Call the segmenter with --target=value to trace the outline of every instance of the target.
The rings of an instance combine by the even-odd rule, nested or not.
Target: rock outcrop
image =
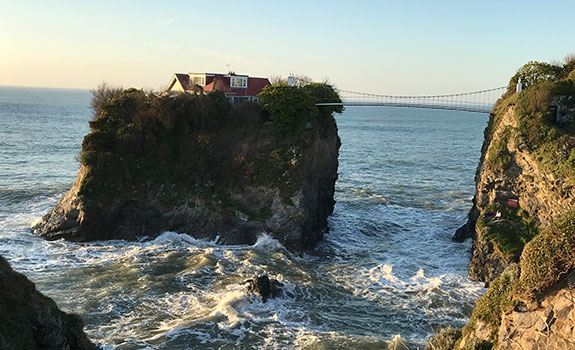
[[[540,301],[530,310],[523,308],[518,308],[510,313],[503,315],[499,331],[499,344],[497,349],[502,350],[529,349],[575,349],[575,273],[571,273],[559,283],[550,289]]]
[[[455,233],[454,239],[460,241],[470,237],[474,238],[473,253],[469,271],[470,278],[488,283],[496,277],[512,262],[518,259],[520,251],[505,255],[496,239],[491,238],[493,231],[506,231],[506,226],[520,225],[519,220],[515,213],[506,212],[499,220],[494,218],[496,209],[503,211],[509,207],[508,200],[515,200],[524,215],[528,215],[537,227],[544,228],[567,212],[573,209],[575,202],[575,187],[564,179],[557,177],[540,165],[533,151],[519,138],[510,136],[519,125],[514,105],[509,105],[497,115],[492,115],[490,123],[485,132],[485,139],[476,175],[476,193],[467,223]],[[489,157],[503,157],[508,157],[508,162],[502,166]],[[484,223],[478,227],[477,223],[482,214],[486,219]],[[503,150],[495,148],[504,146]],[[492,209],[491,215],[486,213]]]
[[[560,67],[530,61],[511,80],[509,90],[496,104],[486,129],[481,158],[476,174],[476,193],[467,223],[456,232],[454,240],[461,241],[470,237],[474,240],[469,272],[470,278],[485,282],[490,287],[478,300],[469,322],[458,335],[437,337],[436,341],[447,339],[453,345],[448,349],[549,349],[575,349],[575,297],[575,174],[575,80],[566,77],[575,66],[575,61]],[[531,86],[517,94],[512,88],[519,79],[531,82]],[[537,75],[538,69],[548,70],[548,76]],[[527,74],[531,80],[525,80],[521,74]]]
[[[89,340],[83,330],[83,322],[79,316],[65,313],[59,310],[54,301],[37,291],[33,282],[20,273],[15,272],[4,258],[0,256],[0,349],[9,350],[18,350],[22,349],[33,350],[70,350],[97,349]]]
[[[254,244],[259,234],[265,232],[277,239],[288,249],[297,252],[313,248],[327,228],[327,218],[333,211],[335,182],[337,178],[339,139],[335,122],[330,110],[317,109],[313,96],[304,95],[306,106],[290,106],[291,114],[281,121],[259,105],[248,103],[233,108],[225,101],[213,96],[198,95],[155,96],[129,89],[107,103],[91,124],[92,132],[85,137],[82,150],[82,164],[73,187],[44,217],[32,230],[46,239],[63,239],[80,241],[118,239],[136,239],[143,236],[155,236],[165,231],[185,232],[197,238],[216,239],[219,244]]]
[[[244,289],[246,293],[252,293],[260,295],[264,303],[270,298],[274,298],[282,295],[283,293],[282,289],[283,285],[282,283],[274,279],[270,279],[267,275],[262,275],[252,279],[248,280],[244,282]]]

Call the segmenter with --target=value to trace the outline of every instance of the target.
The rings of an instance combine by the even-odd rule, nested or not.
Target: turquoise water
[[[298,258],[264,233],[254,246],[218,246],[212,242],[195,240],[184,232],[167,232],[154,240],[145,242],[106,241],[81,244],[62,241],[47,242],[30,234],[29,225],[43,215],[72,186],[79,164],[76,159],[91,116],[88,91],[0,87],[0,252],[18,270],[28,275],[42,292],[53,298],[63,310],[81,314],[89,337],[106,349],[249,349],[256,348],[305,349],[369,349],[402,348],[417,349],[438,325],[464,325],[482,288],[466,278],[470,243],[458,244],[449,240],[456,229],[464,222],[474,190],[473,179],[488,116],[473,113],[376,107],[351,107],[336,118],[342,142],[335,211],[329,221],[330,232],[314,251]],[[284,282],[291,295],[262,303],[257,297],[243,293],[241,282],[263,272]]]

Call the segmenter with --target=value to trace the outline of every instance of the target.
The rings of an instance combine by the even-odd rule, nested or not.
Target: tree
[[[559,66],[543,62],[531,61],[519,68],[517,72],[510,80],[508,88],[508,91],[514,91],[520,78],[524,89],[539,83],[546,81],[552,81],[558,79],[564,69]]]
[[[338,94],[330,84],[324,83],[309,83],[302,88],[314,97],[317,103],[342,103],[342,102]],[[343,106],[339,105],[334,106],[322,106],[319,110],[325,111],[331,114],[332,112],[341,113],[343,112]]]
[[[288,135],[296,133],[305,124],[312,121],[317,115],[318,111],[315,105],[315,99],[308,91],[297,87],[281,84],[266,86],[258,96],[264,105],[264,109],[269,112],[272,121],[277,131],[284,135]]]

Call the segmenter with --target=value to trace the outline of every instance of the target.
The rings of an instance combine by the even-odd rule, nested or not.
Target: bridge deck
[[[471,112],[489,114],[491,111],[492,107],[478,107],[468,106],[446,105],[423,104],[411,103],[397,103],[375,102],[343,102],[341,103],[317,103],[316,106],[367,106],[384,106],[391,107],[414,108],[430,109],[445,110],[449,110]]]

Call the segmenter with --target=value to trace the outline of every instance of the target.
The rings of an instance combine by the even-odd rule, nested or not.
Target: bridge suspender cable
[[[341,89],[337,89],[342,102],[338,103],[318,100],[317,106],[388,106],[394,107],[425,108],[448,110],[456,110],[483,113],[489,113],[497,99],[507,90],[507,86],[470,92],[440,95],[427,95],[415,96],[401,95],[397,96],[367,93]]]

